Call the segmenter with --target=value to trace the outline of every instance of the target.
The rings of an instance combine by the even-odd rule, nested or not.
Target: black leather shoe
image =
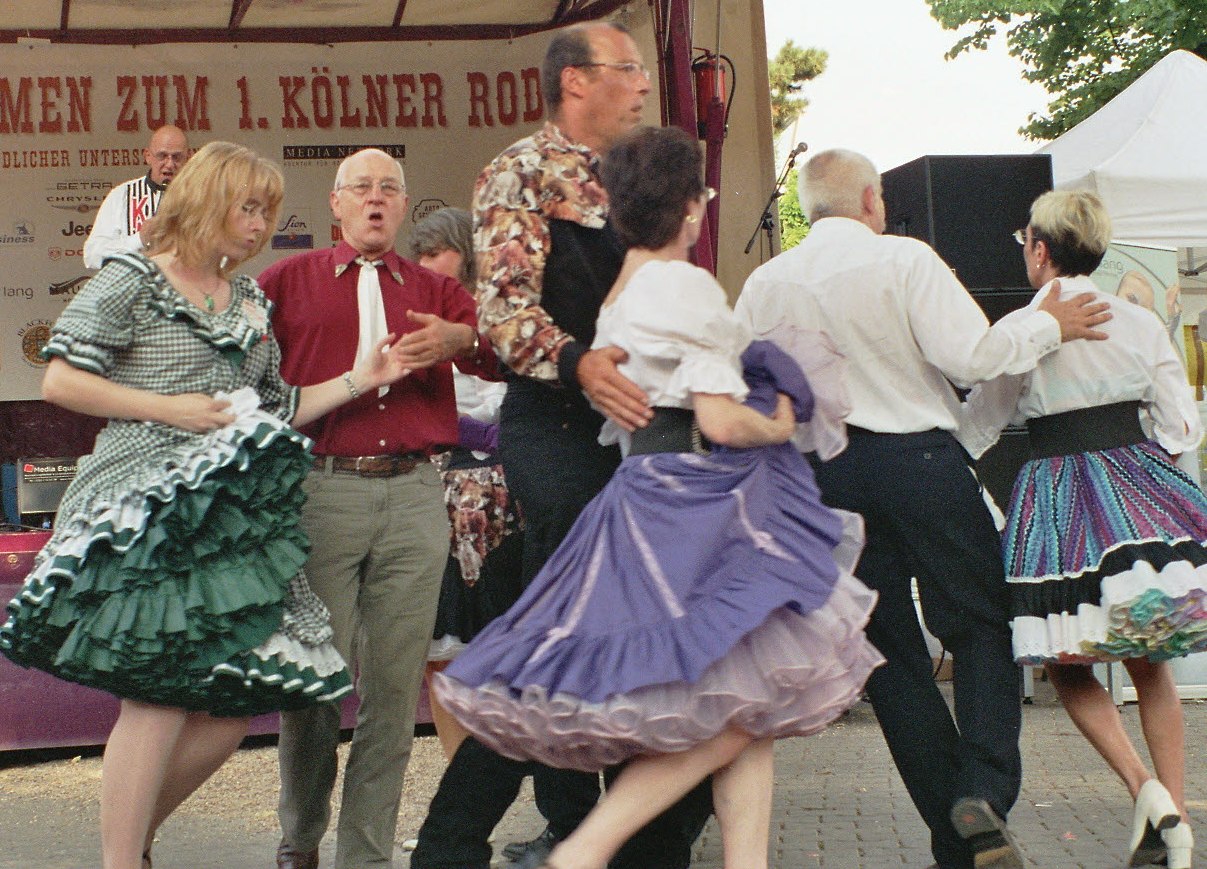
[[[986,800],[978,798],[962,798],[954,804],[951,814],[952,822],[958,834],[965,839],[972,850],[976,869],[1024,869],[1025,863],[1005,823],[990,806]]]
[[[317,849],[309,852],[296,851],[283,845],[278,848],[276,855],[276,866],[280,869],[319,869],[319,853]]]
[[[544,831],[532,840],[510,843],[503,848],[503,854],[510,862],[507,869],[537,869],[544,863],[551,852],[560,841],[547,826]]]

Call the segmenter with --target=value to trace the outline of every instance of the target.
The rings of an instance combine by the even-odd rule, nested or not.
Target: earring
[[[685,218],[685,222],[689,224],[695,224],[699,222],[699,217],[695,215],[687,215]]]

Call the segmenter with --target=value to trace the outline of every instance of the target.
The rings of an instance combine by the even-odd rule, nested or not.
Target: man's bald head
[[[827,217],[845,217],[867,223],[869,206],[878,202],[881,213],[881,225],[876,231],[883,232],[883,205],[880,201],[881,183],[879,174],[869,159],[853,150],[833,149],[819,153],[808,161],[798,178],[798,191],[802,210],[812,223]]]
[[[148,146],[144,151],[144,161],[150,168],[149,174],[152,181],[157,184],[166,186],[189,157],[189,147],[185,132],[174,125],[166,125],[159,128],[153,133]]]

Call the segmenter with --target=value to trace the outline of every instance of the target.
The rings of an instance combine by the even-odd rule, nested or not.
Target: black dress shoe
[[[296,851],[283,845],[278,848],[276,855],[276,866],[280,869],[319,869],[319,853],[317,849],[309,852]]]
[[[503,848],[503,854],[510,862],[507,869],[538,869],[546,860],[553,849],[560,841],[547,826],[544,831],[532,840],[510,843]]]
[[[1025,863],[1005,823],[990,806],[986,800],[978,798],[962,798],[954,804],[951,814],[951,820],[958,834],[965,839],[972,850],[976,869],[1023,869]]]

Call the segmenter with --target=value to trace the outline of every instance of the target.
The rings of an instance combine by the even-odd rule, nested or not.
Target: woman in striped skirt
[[[1064,297],[1091,291],[1111,300],[1112,319],[1101,327],[1109,340],[1065,343],[1029,374],[1003,377],[977,388],[969,397],[962,439],[974,456],[989,448],[1005,423],[1027,421],[1032,453],[1014,485],[1003,543],[1006,573],[1012,587],[1014,656],[1023,665],[1043,664],[1072,720],[1127,786],[1135,803],[1129,867],[1165,862],[1175,869],[1190,868],[1193,841],[1183,798],[1184,758],[1182,709],[1168,660],[1207,648],[1207,497],[1175,461],[1180,453],[1195,451],[1202,437],[1202,426],[1179,359],[1160,320],[1148,310],[1100,292],[1088,276],[1100,264],[1110,239],[1110,220],[1099,197],[1084,191],[1055,191],[1043,195],[1032,205],[1030,224],[1018,234],[1031,284],[1039,291],[1032,306],[1057,282]],[[1122,661],[1136,687],[1143,730],[1156,773],[1150,773],[1128,737],[1113,701],[1091,671],[1093,663]]]

